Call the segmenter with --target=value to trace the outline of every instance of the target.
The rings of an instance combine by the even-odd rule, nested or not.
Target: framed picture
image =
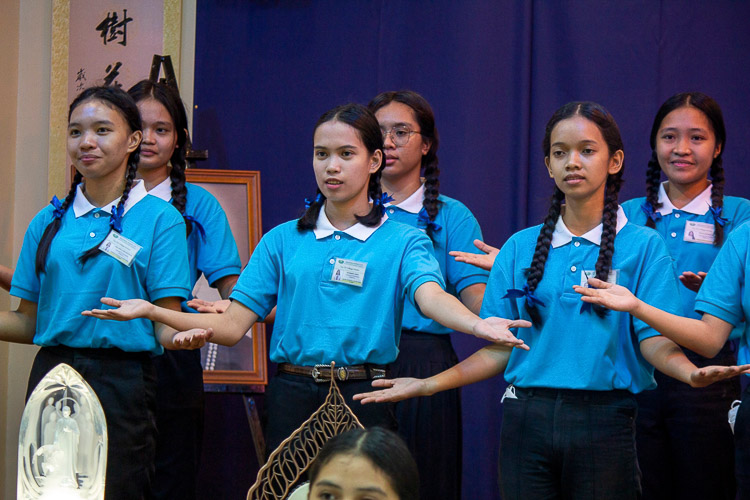
[[[253,250],[261,238],[260,172],[254,171],[186,169],[186,178],[188,182],[201,186],[215,196],[226,213],[232,232],[236,241],[243,268],[247,263]],[[240,342],[231,348],[211,343],[201,349],[201,359],[204,369],[204,384],[254,385],[267,385],[267,354],[265,325],[259,322],[254,325]],[[217,290],[210,288],[204,276],[200,277],[193,292],[193,296],[206,300],[216,300],[220,298]]]

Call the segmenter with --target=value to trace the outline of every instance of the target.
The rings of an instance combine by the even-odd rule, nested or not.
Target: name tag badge
[[[714,224],[692,221],[686,221],[683,240],[687,242],[697,243],[712,244],[714,243],[715,228]]]
[[[346,259],[336,258],[330,280],[354,286],[362,287],[363,285],[367,263]]]
[[[126,266],[130,267],[135,257],[142,247],[136,243],[123,236],[114,230],[110,230],[108,235],[99,247],[101,251],[114,258]]]
[[[581,275],[581,279],[580,286],[587,288],[589,288],[588,279],[596,277],[596,270],[582,270]],[[613,284],[617,284],[619,280],[619,274],[621,270],[617,269],[610,270],[608,275],[607,282]]]

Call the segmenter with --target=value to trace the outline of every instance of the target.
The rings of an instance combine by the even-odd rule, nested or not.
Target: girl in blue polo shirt
[[[369,380],[384,376],[383,367],[396,359],[405,298],[414,303],[425,314],[449,328],[510,345],[522,345],[506,328],[527,325],[525,321],[511,322],[499,318],[479,319],[451,295],[443,291],[443,277],[432,253],[430,239],[417,229],[386,219],[379,177],[383,163],[382,136],[376,117],[363,106],[352,104],[333,109],[321,117],[314,130],[313,167],[319,191],[301,218],[276,227],[261,239],[232,293],[233,302],[224,314],[182,314],[156,307],[144,301],[101,300],[117,308],[85,312],[104,319],[160,318],[181,330],[206,329],[192,332],[199,337],[213,333],[213,342],[232,345],[239,341],[250,326],[277,306],[274,330],[270,343],[270,359],[279,364],[279,374],[270,382],[267,392],[268,424],[266,431],[268,448],[273,449],[319,407],[327,393],[330,370],[320,366],[335,361],[338,384],[346,399],[368,387]],[[355,412],[364,425],[393,426],[391,409],[355,406]]]
[[[592,102],[572,102],[558,109],[547,124],[543,144],[546,166],[556,185],[549,212],[543,224],[516,233],[501,249],[492,268],[482,308],[481,316],[498,315],[531,320],[534,326],[517,334],[530,350],[493,346],[484,348],[446,372],[424,380],[407,379],[376,381],[372,385],[391,388],[355,397],[367,403],[425,395],[481,380],[505,371],[505,379],[511,384],[504,397],[500,460],[500,480],[503,499],[556,498],[635,498],[640,488],[634,437],[635,393],[655,387],[652,364],[669,375],[698,386],[737,372],[733,367],[699,371],[675,345],[642,322],[598,308],[584,307],[572,288],[593,276],[625,285],[667,309],[678,310],[677,283],[671,269],[671,258],[658,234],[630,223],[616,203],[623,173],[623,145],[617,125],[607,110]]]
[[[701,93],[678,93],[668,99],[657,112],[650,134],[652,155],[647,172],[647,196],[624,202],[623,209],[632,222],[654,228],[662,235],[675,262],[675,270],[681,281],[682,316],[700,318],[694,310],[696,296],[700,283],[716,257],[727,235],[750,218],[750,202],[742,198],[723,196],[724,178],[722,163],[726,134],[721,109],[714,99]],[[639,413],[636,421],[639,464],[643,473],[643,499],[720,498],[731,500],[735,498],[733,438],[726,416],[732,402],[740,397],[740,379],[727,380],[704,388],[694,388],[656,372],[657,388],[638,395]],[[727,342],[715,358],[709,359],[686,349],[686,355],[697,365],[734,365],[737,361],[732,344]],[[664,183],[659,182],[662,171],[668,177]]]
[[[185,181],[187,130],[187,118],[182,100],[174,88],[166,84],[142,80],[128,91],[138,105],[143,124],[143,131],[137,177],[142,179],[149,194],[171,203],[183,216],[187,229],[188,260],[191,290],[203,273],[211,286],[217,288],[222,298],[228,298],[241,270],[239,254],[225,213],[215,197],[202,188]],[[153,493],[155,498],[195,498],[202,439],[204,406],[203,375],[199,350],[180,351],[168,350],[153,359],[157,374],[157,423],[158,433],[155,464],[156,470]],[[189,311],[184,304],[183,310]]]
[[[446,291],[457,297],[473,312],[479,313],[489,272],[451,259],[447,250],[471,250],[473,240],[482,238],[478,221],[464,204],[440,193],[438,158],[439,137],[431,107],[423,97],[413,91],[382,92],[370,102],[369,107],[375,114],[383,132],[385,160],[381,181],[382,189],[394,198],[385,208],[389,218],[421,229],[430,237],[434,256],[437,260],[446,283]],[[461,498],[461,475],[454,472],[461,470],[462,446],[461,408],[459,390],[455,389],[430,398],[400,402],[394,406],[399,431],[414,455],[420,471],[420,497],[425,498]],[[423,315],[407,301],[405,306],[398,357],[391,367],[391,377],[429,377],[455,365],[458,360],[450,339],[450,330]]]
[[[13,278],[11,294],[22,299],[17,310],[0,314],[0,337],[4,340],[42,345],[34,361],[28,383],[28,395],[49,370],[63,361],[77,370],[94,389],[104,409],[108,433],[106,498],[140,499],[149,493],[152,479],[156,431],[154,419],[156,382],[151,356],[163,352],[160,343],[171,346],[175,331],[143,319],[121,324],[101,322],[81,316],[79,311],[93,307],[102,294],[127,294],[147,299],[175,311],[189,294],[184,222],[176,210],[161,200],[148,196],[144,184],[135,180],[142,134],[140,117],[135,102],[123,91],[110,87],[93,87],[82,92],[70,105],[67,150],[77,172],[63,202],[56,198],[30,222]]]

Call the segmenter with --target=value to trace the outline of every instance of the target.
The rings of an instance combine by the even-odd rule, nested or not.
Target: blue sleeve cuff
[[[694,310],[699,313],[705,313],[710,314],[734,326],[739,325],[742,321],[742,317],[734,312],[712,303],[707,302],[703,300],[696,300]]]
[[[264,306],[248,295],[239,290],[235,289],[230,295],[230,299],[235,300],[255,313],[261,319],[266,317],[270,313],[274,306],[268,307]]]
[[[161,288],[154,290],[149,290],[149,300],[153,302],[160,299],[168,297],[176,297],[182,300],[181,302],[188,299],[190,291],[186,288],[180,287],[167,287],[165,288]]]
[[[216,270],[209,275],[206,275],[206,279],[211,286],[213,287],[216,281],[226,276],[239,275],[241,271],[241,268],[237,266],[228,266],[223,268]]]
[[[16,286],[11,286],[10,295],[32,302],[37,303],[39,302],[39,292],[33,292],[25,290]]]
[[[456,283],[455,288],[457,293],[460,293],[464,289],[474,284],[487,284],[489,278],[488,274],[478,274],[476,275],[467,276]]]

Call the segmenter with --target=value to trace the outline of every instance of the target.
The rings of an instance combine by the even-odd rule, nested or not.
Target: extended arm
[[[425,282],[415,291],[415,300],[423,314],[448,328],[511,347],[518,347],[528,350],[528,346],[521,340],[516,338],[508,329],[517,327],[531,327],[530,322],[523,320],[509,320],[501,318],[493,318],[481,319],[464,306],[458,299],[447,293],[435,282]]]
[[[458,251],[450,251],[449,255],[453,256],[457,262],[463,262],[488,271],[492,268],[496,257],[499,252],[499,249],[487,244],[482,241],[477,239],[473,243],[483,254],[476,254],[468,252]]]
[[[429,396],[435,393],[471,384],[491,377],[504,371],[510,355],[510,348],[497,345],[491,345],[480,350],[458,364],[440,373],[426,379],[405,378],[376,380],[372,382],[373,387],[381,387],[385,389],[355,395],[354,399],[359,400],[363,403],[398,401],[409,398],[421,396]]]
[[[477,315],[480,313],[481,308],[486,287],[486,283],[478,283],[467,286],[459,294],[461,302],[472,312]]]
[[[10,311],[0,312],[0,340],[17,343],[32,344],[36,328],[37,304],[22,298],[16,311]]]
[[[239,342],[247,331],[259,319],[255,313],[235,300],[223,314],[199,314],[185,313],[160,307],[141,299],[119,300],[111,298],[102,298],[101,303],[114,307],[114,309],[96,309],[82,312],[83,315],[95,317],[101,319],[108,319],[124,321],[140,317],[164,324],[181,332],[196,328],[213,331],[212,342],[219,344],[231,346]]]
[[[608,283],[592,278],[588,283],[595,288],[573,287],[576,291],[582,295],[582,300],[615,310],[628,312],[646,323],[666,337],[683,346],[709,358],[716,356],[727,340],[732,329],[731,324],[709,314],[704,314],[701,320],[693,319],[674,315],[649,305],[639,299],[624,287]]]

